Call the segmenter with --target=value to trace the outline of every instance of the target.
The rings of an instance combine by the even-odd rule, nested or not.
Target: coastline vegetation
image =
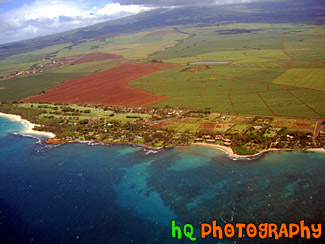
[[[39,125],[36,130],[52,132],[57,136],[47,140],[47,143],[62,143],[78,141],[91,141],[109,143],[122,143],[143,144],[151,148],[165,148],[196,143],[204,143],[229,147],[238,155],[252,155],[270,149],[294,149],[325,148],[325,136],[320,130],[324,121],[309,119],[285,118],[266,116],[239,115],[219,113],[212,113],[207,110],[185,110],[177,108],[144,108],[95,105],[71,105],[58,103],[54,104],[45,102],[39,103],[7,102],[2,102],[0,106],[0,112],[19,115],[25,119]]]

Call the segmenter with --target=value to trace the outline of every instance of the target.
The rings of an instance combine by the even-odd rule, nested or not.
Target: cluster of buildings
[[[216,135],[214,138],[210,135],[202,135],[204,136],[195,138],[194,142],[198,142],[203,143],[203,142],[210,143],[223,142],[223,145],[227,146],[231,146],[231,140],[222,136],[223,135]]]
[[[7,79],[11,78],[16,77],[33,74],[40,73],[41,73],[46,70],[61,66],[69,64],[69,62],[68,62],[52,60],[48,63],[42,64],[35,64],[32,66],[27,70],[23,71],[19,71],[10,73],[0,76],[0,79]],[[43,59],[42,60],[43,62]]]

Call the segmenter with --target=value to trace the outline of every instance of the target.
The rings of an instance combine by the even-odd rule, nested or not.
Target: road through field
[[[289,63],[285,66],[284,65],[283,69],[289,68],[289,67],[293,62],[293,58],[287,53],[285,49],[284,41],[282,38],[282,50],[285,55],[290,58],[290,59]]]

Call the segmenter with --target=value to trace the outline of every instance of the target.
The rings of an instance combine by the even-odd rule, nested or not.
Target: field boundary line
[[[262,97],[259,93],[260,92],[256,92],[257,94],[260,98],[270,111],[274,117],[275,116],[277,116],[275,114],[270,107]]]
[[[309,106],[303,102],[303,101],[288,90],[287,91],[288,93],[303,104],[304,105],[310,110],[316,114],[322,119],[324,119],[321,115]]]
[[[270,82],[261,81],[255,80],[250,80],[252,79],[248,80],[251,82],[254,82],[266,84],[276,85],[280,86],[289,87],[295,88],[308,90],[322,92],[321,90],[314,89],[312,88],[302,87],[289,85],[279,84],[274,83]],[[234,77],[234,79],[239,80],[247,80],[249,79],[243,78],[238,78]],[[224,78],[226,78],[225,76]]]
[[[290,62],[285,66],[281,68],[285,69],[289,68],[289,67],[293,62],[294,60],[293,59],[285,50],[284,40],[282,38],[282,48],[283,46],[282,50],[284,54],[290,58]]]
[[[250,93],[250,80],[247,80],[248,84],[248,93]]]
[[[230,85],[228,91],[228,97],[231,104],[233,110],[236,115],[237,113],[232,102],[230,95],[230,93],[232,85],[233,79],[231,79]]]
[[[207,87],[210,82],[210,80],[207,80],[207,81],[204,86],[205,87],[202,87],[198,94],[193,97],[185,102],[185,103],[182,104],[181,107],[185,105],[186,105],[194,100],[198,97],[200,97],[202,93]]]
[[[245,81],[253,82],[265,84],[278,86],[283,86],[283,89],[279,89],[279,90],[283,90],[289,88],[287,87],[294,88],[308,90],[319,92],[323,92],[323,91],[311,88],[303,87],[288,85],[272,83],[272,81],[270,82],[255,80],[244,78],[239,77],[241,76],[228,76],[220,74],[215,74],[213,75],[228,79],[242,80]],[[278,91],[276,90],[269,90],[272,91]],[[208,76],[207,74],[206,76]]]
[[[219,74],[215,74],[215,76],[217,76],[228,79],[242,80],[247,81],[259,83],[272,85],[283,86],[285,90],[287,86],[288,87],[301,89],[314,91],[319,92],[323,92],[323,91],[311,88],[303,87],[288,85],[272,83],[272,81],[270,82],[255,80],[244,78],[242,78],[238,76],[228,76]],[[282,90],[281,88],[280,90]],[[271,91],[273,91],[272,89]]]
[[[262,67],[262,70],[256,71],[252,73],[246,74],[243,76],[251,76],[256,74],[267,70],[268,69],[263,69]],[[240,75],[238,76],[234,76],[234,78],[239,78],[242,76]]]

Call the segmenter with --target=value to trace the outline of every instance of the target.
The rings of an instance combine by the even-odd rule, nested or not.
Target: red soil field
[[[169,98],[150,93],[142,90],[129,87],[128,82],[160,70],[171,68],[179,66],[178,64],[150,63],[146,64],[136,63],[126,63],[116,67],[112,68],[108,70],[86,76],[73,79],[64,82],[48,90],[46,94],[37,95],[24,99],[25,102],[37,102],[41,101],[48,102],[57,102],[75,104],[97,104],[110,105],[129,106],[144,107]]]
[[[151,125],[150,127],[157,129],[161,129],[167,126],[172,122],[170,121],[163,121],[157,124]]]
[[[202,123],[199,129],[199,131],[213,132],[214,128],[216,124],[217,123]]]
[[[100,61],[114,59],[122,59],[123,57],[118,55],[105,53],[88,53],[90,54],[85,54],[72,56],[56,59],[57,62],[70,62],[70,64],[78,64],[90,62]]]
[[[298,124],[297,122],[296,126],[299,128],[304,129],[310,129],[311,128],[311,124]]]
[[[118,55],[105,53],[91,53],[79,58],[73,62],[71,63],[74,64],[79,64],[89,62],[100,61],[112,59],[120,59],[124,57]]]

